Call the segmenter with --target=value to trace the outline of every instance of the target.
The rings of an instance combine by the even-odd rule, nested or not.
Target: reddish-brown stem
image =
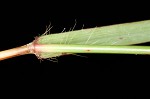
[[[14,57],[23,55],[27,54],[32,53],[31,49],[32,51],[32,44],[28,44],[20,47],[18,47],[11,49],[3,51],[0,51],[0,61],[3,60]]]
[[[3,60],[18,56],[24,55],[27,54],[34,54],[38,57],[40,56],[38,55],[37,54],[35,50],[35,44],[37,43],[38,37],[36,37],[34,41],[26,45],[14,48],[3,51],[0,51],[0,61]]]

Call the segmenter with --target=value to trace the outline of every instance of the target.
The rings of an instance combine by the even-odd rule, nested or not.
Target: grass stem
[[[19,47],[18,47],[11,49],[3,51],[0,51],[0,61],[3,60],[14,57],[23,55],[28,54],[29,54],[29,51],[27,45]]]

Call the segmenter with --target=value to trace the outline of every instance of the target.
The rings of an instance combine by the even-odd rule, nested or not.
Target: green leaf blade
[[[62,33],[45,35],[38,38],[37,44],[63,44],[86,45],[129,45],[142,43],[149,42],[150,40],[150,20],[146,20],[144,21],[135,22],[120,24],[107,26],[99,27],[92,28],[79,30],[66,32]],[[59,56],[62,54],[60,53],[41,53],[41,57],[45,58]]]

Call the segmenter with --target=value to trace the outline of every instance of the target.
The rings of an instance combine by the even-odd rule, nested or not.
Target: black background
[[[121,86],[123,89],[129,86],[129,85],[136,89],[139,81],[147,82],[146,78],[148,74],[149,61],[150,55],[119,55],[97,54],[79,54],[87,58],[83,57],[72,55],[57,57],[58,63],[53,61],[45,60],[40,61],[33,55],[29,55],[21,56],[14,58],[6,60],[0,62],[0,70],[1,82],[29,82],[27,83],[36,82],[50,82],[51,86],[56,86],[56,85],[60,87],[64,86],[74,88],[79,88],[99,87],[104,87]],[[96,5],[92,4],[80,3],[76,3],[72,1],[68,4],[63,4],[60,2],[54,3],[50,2],[38,2],[41,4],[33,3],[27,3],[23,2],[17,5],[11,5],[11,4],[1,8],[0,25],[1,34],[0,45],[1,45],[0,50],[3,50],[23,45],[28,43],[35,39],[33,38],[42,34],[45,30],[47,26],[51,23],[53,27],[50,33],[60,33],[65,27],[67,31],[73,26],[76,19],[77,23],[75,30],[81,29],[84,23],[84,28],[91,28],[97,26],[102,26],[121,23],[132,22],[137,21],[146,20],[150,19],[150,17],[146,11],[147,7],[141,9],[142,4],[140,5],[124,5],[108,5],[108,3],[99,3]],[[148,43],[141,45],[150,45]]]

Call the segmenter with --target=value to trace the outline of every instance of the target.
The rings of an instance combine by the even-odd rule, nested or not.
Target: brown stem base
[[[23,46],[22,46],[11,49],[3,51],[0,51],[0,61],[3,60],[14,57],[23,55],[28,54],[32,53],[31,52],[29,46],[33,45],[32,44],[28,44]]]

